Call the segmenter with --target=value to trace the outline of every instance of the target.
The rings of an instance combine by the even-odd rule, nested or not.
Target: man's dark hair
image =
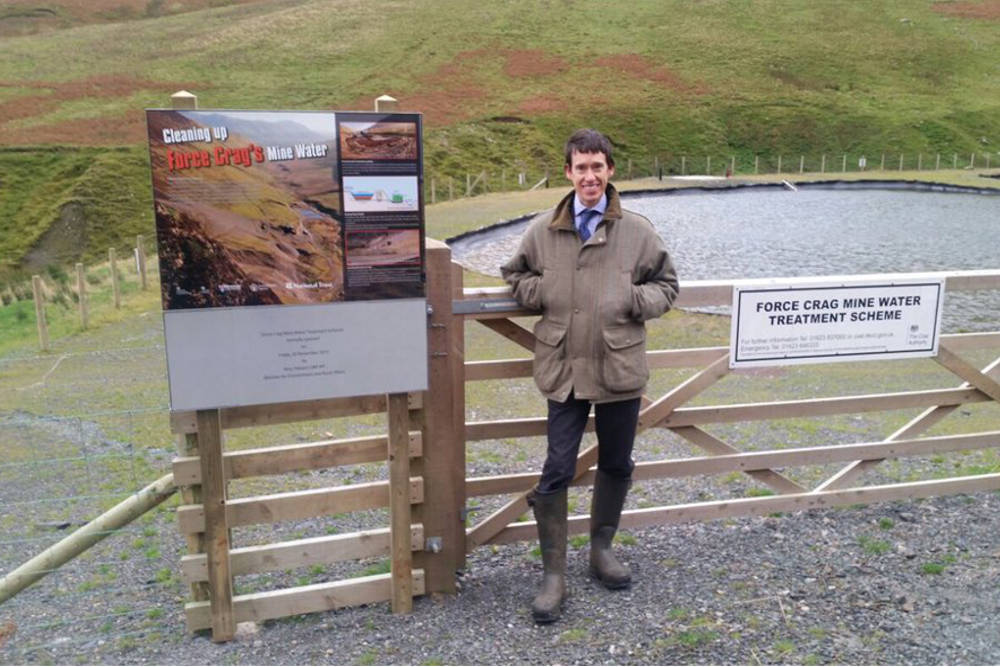
[[[587,128],[578,130],[572,134],[565,146],[565,165],[572,166],[572,155],[574,151],[580,153],[604,153],[609,168],[614,166],[611,143],[605,135],[595,130]]]

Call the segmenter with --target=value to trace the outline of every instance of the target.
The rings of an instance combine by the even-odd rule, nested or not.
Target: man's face
[[[596,204],[600,200],[606,189],[608,181],[614,174],[614,167],[607,164],[604,152],[584,153],[573,151],[571,164],[565,166],[565,176],[572,182],[576,193],[585,206],[590,207]]]

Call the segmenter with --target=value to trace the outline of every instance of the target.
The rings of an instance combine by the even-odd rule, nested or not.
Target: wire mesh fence
[[[666,150],[638,157],[617,156],[616,178],[626,180],[686,176],[699,176],[719,178],[764,175],[818,174],[831,176],[875,172],[928,171],[967,169],[993,169],[1000,166],[1000,153],[957,151],[918,153],[908,153],[896,151],[852,152],[765,154],[704,152],[696,154]],[[559,162],[520,170],[505,169],[470,172],[460,175],[430,172],[425,180],[425,201],[432,203],[468,197],[486,193],[537,189],[561,184],[563,168]]]
[[[148,335],[134,339],[135,325],[124,327],[125,335],[113,349],[85,350],[93,341],[66,342],[60,354],[10,357],[0,360],[0,525],[0,573],[8,573],[169,471],[174,448],[169,436],[162,341],[148,345],[160,326],[155,318],[142,318]],[[43,579],[0,605],[0,628],[8,629],[0,641],[0,662],[76,662],[75,657],[100,644],[126,648],[145,639],[183,631],[177,601],[185,592],[175,573],[182,545],[169,507],[161,507],[119,530],[105,532],[105,540],[62,567],[47,571]]]

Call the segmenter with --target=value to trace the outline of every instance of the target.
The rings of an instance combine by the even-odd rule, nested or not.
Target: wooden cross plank
[[[673,428],[669,429],[714,456],[733,454],[742,454],[742,451],[702,430],[693,426]],[[792,480],[774,470],[766,469],[746,471],[746,474],[770,487],[780,493],[805,493],[806,489]]]
[[[951,405],[930,407],[885,439],[884,443],[917,435],[936,425],[960,406]],[[817,486],[813,491],[817,493],[835,489],[845,488],[849,485],[866,471],[879,465],[884,459],[854,461]],[[996,375],[1000,375],[1000,356],[980,371],[985,376],[991,378]],[[963,389],[971,386],[967,381],[958,388]]]

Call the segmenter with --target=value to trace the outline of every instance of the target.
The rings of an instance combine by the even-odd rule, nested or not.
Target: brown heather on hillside
[[[933,10],[940,13],[963,18],[969,18],[989,20],[1000,20],[1000,0],[979,0],[981,1],[943,2],[937,2],[932,5]]]
[[[145,118],[142,109],[115,117],[103,116],[92,118],[82,118],[35,125],[11,122],[36,117],[57,109],[60,104],[93,97],[112,98],[124,98],[143,90],[157,91],[165,99],[180,89],[204,90],[211,87],[206,83],[188,82],[154,81],[126,76],[102,75],[62,82],[18,81],[0,81],[0,89],[6,87],[29,88],[43,91],[38,94],[19,97],[0,103],[0,145],[55,143],[75,145],[115,145],[132,144],[144,141],[146,136]]]
[[[158,2],[154,0],[48,0],[43,3],[38,0],[3,0],[3,11],[0,15],[0,36],[12,36],[37,33],[88,24],[109,22],[183,13],[227,5],[256,3],[262,0],[186,0],[182,2]]]

